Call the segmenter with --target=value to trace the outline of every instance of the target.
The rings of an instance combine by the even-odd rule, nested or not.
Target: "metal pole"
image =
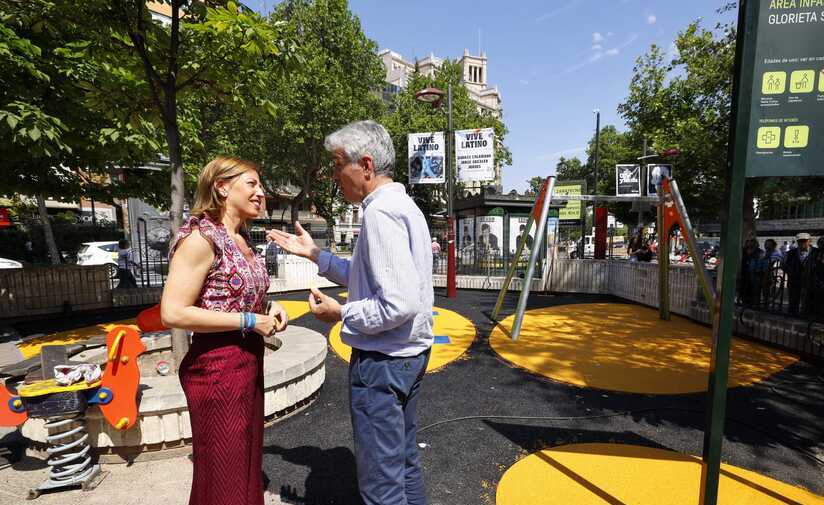
[[[699,253],[694,236],[694,231],[675,180],[670,179],[671,196],[686,230],[682,230],[682,235],[687,245],[689,253],[693,260],[693,265],[711,315],[714,317],[716,292],[709,275],[704,265],[703,260]]]
[[[643,140],[643,153],[642,157],[643,161],[641,167],[639,175],[641,179],[641,196],[646,196],[646,176],[647,158],[646,160],[647,152],[647,141],[646,136]],[[640,204],[638,207],[638,223],[639,233],[643,233],[641,228],[643,224],[643,209]]]
[[[592,194],[597,196],[598,192],[598,174],[599,152],[600,119],[600,111],[596,109],[596,123],[595,142],[594,165],[594,185]],[[593,208],[598,205],[596,202],[593,202]]]
[[[454,145],[452,115],[452,84],[448,84],[448,93],[447,102],[448,106],[447,163],[447,189],[448,245],[447,284],[447,298],[456,298],[457,294],[456,283],[456,265],[455,224],[453,203],[454,183]]]
[[[595,141],[594,164],[594,182],[592,190],[592,195],[598,195],[598,174],[599,152],[600,124],[600,111],[596,109],[596,124]],[[593,228],[596,228],[595,221],[595,210],[598,205],[598,201],[593,201],[592,205],[593,215]],[[593,252],[595,249],[595,232],[593,232],[592,244],[593,246]],[[584,209],[586,209],[586,205],[584,203]],[[586,218],[586,211],[585,213],[585,220]],[[585,244],[584,246],[584,252],[585,250]]]
[[[94,235],[96,240],[97,236],[96,231],[97,224],[95,208],[95,203],[93,195],[90,198],[91,211],[92,225],[94,227],[95,233]]]
[[[742,227],[746,162],[750,121],[749,108],[752,102],[754,67],[742,63],[755,61],[756,32],[761,0],[740,0],[734,70],[729,148],[727,160],[727,177],[726,200],[728,204],[727,222],[722,231],[722,258],[719,275],[722,282],[716,301],[716,310],[713,325],[713,340],[708,391],[707,428],[704,435],[701,505],[716,505],[717,501],[722,446],[726,411],[731,339],[735,309],[735,287],[741,255],[740,241]]]
[[[496,321],[512,279],[517,269],[518,263],[526,243],[526,239],[528,236],[534,221],[532,213],[530,213],[525,229],[511,262],[505,279],[498,296],[495,307],[492,313],[491,318]],[[533,243],[533,248],[535,247]]]
[[[549,207],[556,181],[555,176],[550,176],[548,180],[546,196],[543,203],[537,228],[532,250],[530,252],[530,258],[527,271],[517,305],[511,336],[512,340],[517,340],[520,332],[527,301],[537,260],[544,243],[545,238]]]
[[[659,269],[658,276],[659,300],[659,317],[663,320],[670,321],[670,304],[668,287],[669,287],[668,277],[669,269],[669,231],[664,228],[664,199],[660,185],[658,191],[660,201],[657,207],[657,223],[658,245],[658,265]]]

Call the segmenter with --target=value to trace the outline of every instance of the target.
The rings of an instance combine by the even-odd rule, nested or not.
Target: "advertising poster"
[[[647,196],[653,196],[657,195],[657,186],[660,182],[662,177],[665,176],[672,177],[672,165],[648,165],[647,170],[648,177],[647,178]]]
[[[458,219],[457,236],[457,251],[471,250],[474,244],[474,227],[475,221],[474,217],[461,217]]]
[[[547,223],[547,246],[554,246],[556,243],[560,221],[557,217],[549,217]]]
[[[560,209],[559,216],[559,220],[579,220],[582,216],[582,208],[581,201],[569,201]],[[554,195],[559,195],[580,196],[582,193],[582,183],[569,183],[557,182],[554,191]]]
[[[458,181],[464,182],[493,180],[495,176],[494,167],[494,131],[491,127],[482,129],[462,130],[455,131],[455,145],[457,176]]]
[[[529,217],[523,217],[511,216],[509,224],[509,253],[513,254],[516,252],[527,223]],[[533,246],[535,234],[536,224],[534,223],[530,230],[526,240],[526,246],[522,254],[528,255]]]
[[[445,144],[443,132],[429,132],[408,134],[408,168],[410,184],[441,184],[445,182]]]
[[[616,196],[623,197],[630,197],[641,196],[641,191],[642,187],[641,180],[641,169],[640,165],[634,164],[616,164]]]
[[[479,216],[476,222],[476,249],[479,253],[492,254],[500,254],[503,243],[503,216]]]

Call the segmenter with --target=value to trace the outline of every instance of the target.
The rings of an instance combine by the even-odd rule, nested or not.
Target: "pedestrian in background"
[[[433,261],[433,273],[437,271],[439,261],[441,253],[441,247],[438,241],[437,237],[432,237],[432,241],[431,246]]]
[[[824,235],[818,239],[814,255],[811,276],[811,291],[810,312],[813,318],[819,320],[824,318]]]
[[[129,241],[121,238],[118,243],[118,270],[117,277],[119,281],[117,288],[137,288],[136,280],[131,271],[132,266],[137,267],[138,263],[134,263]]]
[[[796,315],[807,311],[808,288],[810,283],[813,260],[812,256],[811,237],[808,233],[799,233],[796,237],[795,242],[798,246],[791,249],[787,254],[784,262],[783,269],[787,276],[789,297],[789,305],[788,310],[791,315]]]

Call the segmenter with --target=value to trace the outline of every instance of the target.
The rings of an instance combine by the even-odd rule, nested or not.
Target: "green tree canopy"
[[[377,45],[365,36],[358,18],[351,13],[345,0],[290,0],[280,3],[267,21],[277,26],[294,41],[293,54],[300,62],[283,77],[276,62],[263,69],[267,76],[265,90],[254,90],[258,97],[271,105],[271,114],[262,109],[248,110],[243,114],[234,113],[215,101],[203,104],[203,120],[199,136],[205,141],[196,158],[204,160],[218,153],[231,152],[258,162],[262,169],[262,179],[270,197],[290,198],[292,221],[297,220],[300,208],[311,207],[331,224],[337,215],[343,202],[331,177],[331,157],[325,152],[323,141],[326,135],[347,123],[357,120],[378,117],[382,112],[383,105],[379,97],[384,71],[376,52]],[[287,197],[286,185],[297,187],[297,194]]]
[[[502,120],[489,113],[479,111],[477,105],[471,100],[468,90],[461,84],[462,76],[462,67],[456,62],[446,59],[432,77],[416,72],[411,75],[406,88],[394,96],[389,109],[383,121],[393,139],[396,153],[395,180],[407,184],[408,180],[408,153],[407,134],[419,132],[447,131],[448,125],[447,107],[446,98],[442,102],[441,107],[435,108],[431,105],[414,99],[416,92],[428,87],[436,87],[446,92],[451,83],[452,89],[453,129],[493,128],[496,136],[495,155],[495,164],[498,169],[511,164],[511,153],[504,143],[508,130]],[[442,211],[446,188],[445,185],[413,185],[410,190],[411,194],[427,216]],[[456,192],[462,189],[457,183]]]

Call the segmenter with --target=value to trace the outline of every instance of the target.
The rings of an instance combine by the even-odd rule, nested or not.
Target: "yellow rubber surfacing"
[[[508,334],[515,316],[510,316],[494,329],[490,337],[490,343],[494,351],[506,361],[535,373],[558,381],[580,386],[607,390],[651,394],[676,394],[707,391],[711,344],[711,329],[674,315],[671,321],[660,321],[657,310],[632,304],[594,303],[565,305],[526,311],[519,340],[513,341]],[[741,339],[733,339],[732,345],[729,387],[752,385],[796,362],[798,357]]]
[[[125,325],[137,329],[136,320],[132,318],[117,321],[84,327],[45,335],[28,340],[17,345],[23,356],[26,359],[39,355],[41,347],[45,345],[67,345],[84,341],[95,336],[104,335],[117,325]]]
[[[108,323],[99,324],[66,331],[49,334],[28,340],[17,345],[25,360],[26,359],[39,355],[42,345],[67,345],[85,341],[94,336],[106,334],[115,326],[124,325],[137,329],[135,317]],[[308,301],[278,301],[287,311],[290,322],[295,320],[310,312]]]
[[[474,324],[468,319],[453,311],[436,307],[432,310],[438,314],[434,316],[433,334],[437,336],[443,335],[449,337],[450,342],[446,344],[435,343],[432,347],[431,355],[427,368],[427,373],[437,370],[451,362],[457,360],[470,347],[476,336],[476,330]],[[334,352],[346,362],[350,362],[351,352],[351,347],[344,343],[341,338],[341,323],[339,322],[330,330],[329,342]]]
[[[592,505],[686,505],[699,503],[702,462],[699,457],[685,455],[666,450],[623,444],[571,444],[552,448],[534,453],[517,462],[505,472],[497,488],[496,505],[553,505],[557,504]],[[719,485],[718,505],[824,505],[824,498],[808,491],[734,466],[722,464]]]

